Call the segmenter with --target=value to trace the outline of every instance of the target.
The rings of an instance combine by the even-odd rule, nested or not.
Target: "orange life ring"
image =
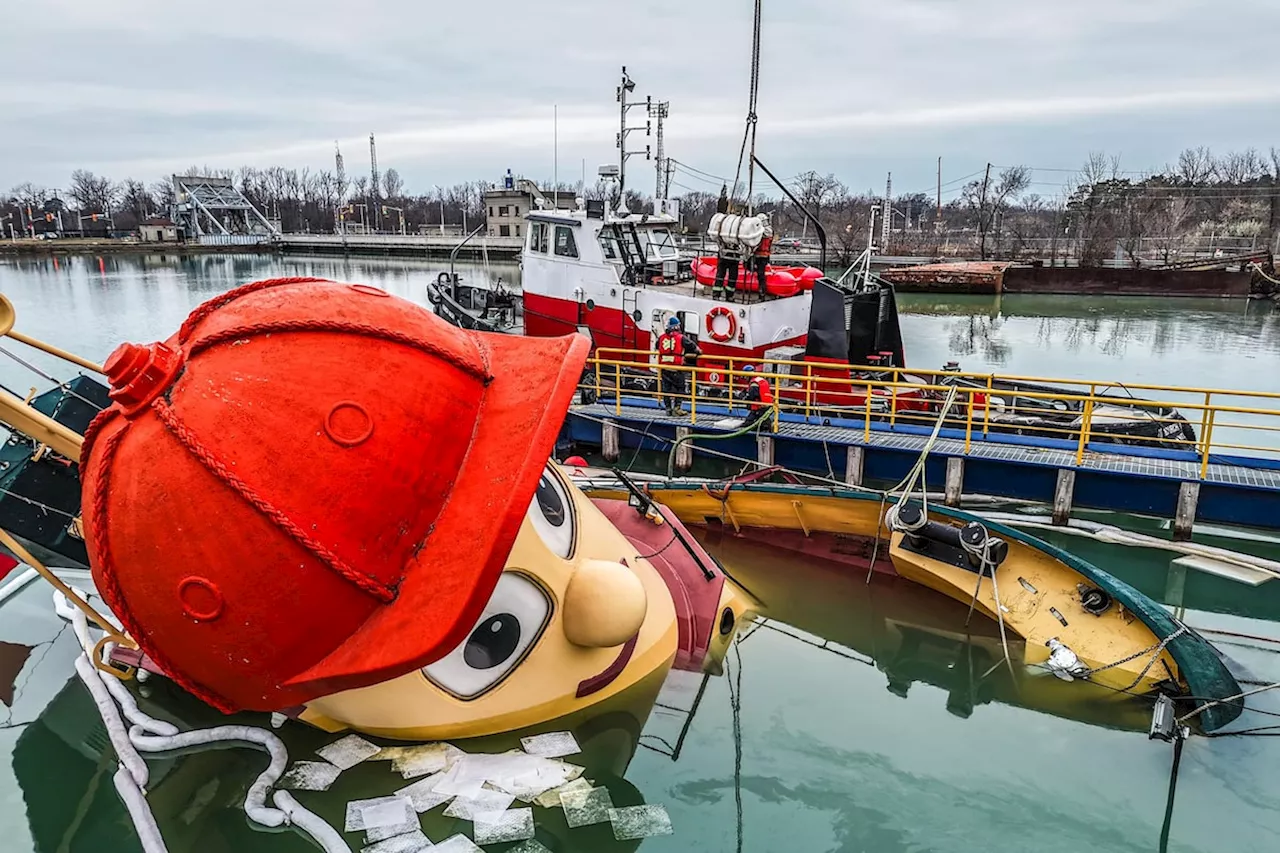
[[[706,331],[711,338],[718,342],[726,342],[734,338],[737,332],[737,322],[732,311],[724,306],[717,306],[708,311],[705,321]],[[715,325],[715,319],[721,316],[726,317],[728,321],[727,332],[717,332]]]

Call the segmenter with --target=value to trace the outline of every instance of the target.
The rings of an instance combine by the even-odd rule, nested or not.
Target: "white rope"
[[[72,606],[60,592],[53,593],[57,615],[69,619],[82,651],[75,664],[77,673],[90,692],[121,765],[113,780],[134,824],[146,853],[167,853],[167,848],[144,794],[150,773],[139,752],[154,753],[219,744],[253,744],[268,753],[270,763],[250,787],[242,807],[253,822],[269,828],[293,826],[311,838],[326,853],[351,853],[349,846],[337,831],[318,816],[301,806],[288,792],[272,790],[288,765],[288,752],[283,742],[274,733],[258,727],[234,725],[182,732],[168,722],[154,719],[142,711],[121,682],[98,671],[90,660],[95,646],[83,611]],[[121,716],[121,710],[133,725],[126,731]],[[107,644],[103,655],[109,655],[111,644]],[[266,802],[271,795],[274,808]]]
[[[1229,702],[1244,698],[1280,687],[1280,682],[1270,684],[1251,690],[1210,702],[1181,717],[1176,721],[1180,724],[1184,723],[1189,719],[1200,714],[1209,708]]]

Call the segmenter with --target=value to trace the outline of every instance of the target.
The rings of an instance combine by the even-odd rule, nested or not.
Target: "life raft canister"
[[[705,325],[708,335],[717,342],[727,342],[737,335],[737,321],[732,311],[724,306],[716,306],[709,310],[706,316]],[[720,331],[716,321],[721,317],[726,318],[725,331]]]

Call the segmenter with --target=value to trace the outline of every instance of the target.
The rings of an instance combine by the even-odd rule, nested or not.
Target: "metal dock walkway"
[[[1086,445],[1081,453],[1072,442],[992,435],[982,439],[943,429],[926,462],[926,479],[933,489],[945,483],[947,494],[974,493],[1052,503],[1056,515],[1069,513],[1072,507],[1131,512],[1175,519],[1179,534],[1186,537],[1194,520],[1280,529],[1280,465],[1269,460],[1217,461],[1212,456],[1206,464],[1187,451],[1108,446],[1105,452]],[[918,459],[929,438],[925,435],[892,430],[887,424],[821,425],[782,415],[775,430],[701,443],[703,448],[860,485],[866,480],[897,483]],[[571,407],[564,434],[571,442],[585,446],[669,450],[678,433],[727,434],[733,430],[714,426],[729,416],[726,409],[701,403],[697,418],[668,416],[651,401],[625,400]]]

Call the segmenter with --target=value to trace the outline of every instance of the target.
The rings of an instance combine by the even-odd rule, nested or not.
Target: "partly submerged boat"
[[[667,480],[652,480],[639,485],[613,474],[577,476],[578,483],[596,497],[642,496],[667,509],[687,525],[839,563],[861,573],[876,571],[899,575],[968,605],[1020,642],[1018,666],[1034,666],[1065,680],[1082,679],[1111,690],[1117,698],[1162,693],[1180,698],[1206,731],[1219,730],[1242,712],[1241,689],[1215,649],[1204,639],[1149,598],[1103,570],[1013,528],[980,519],[963,511],[864,492],[805,485]]]

